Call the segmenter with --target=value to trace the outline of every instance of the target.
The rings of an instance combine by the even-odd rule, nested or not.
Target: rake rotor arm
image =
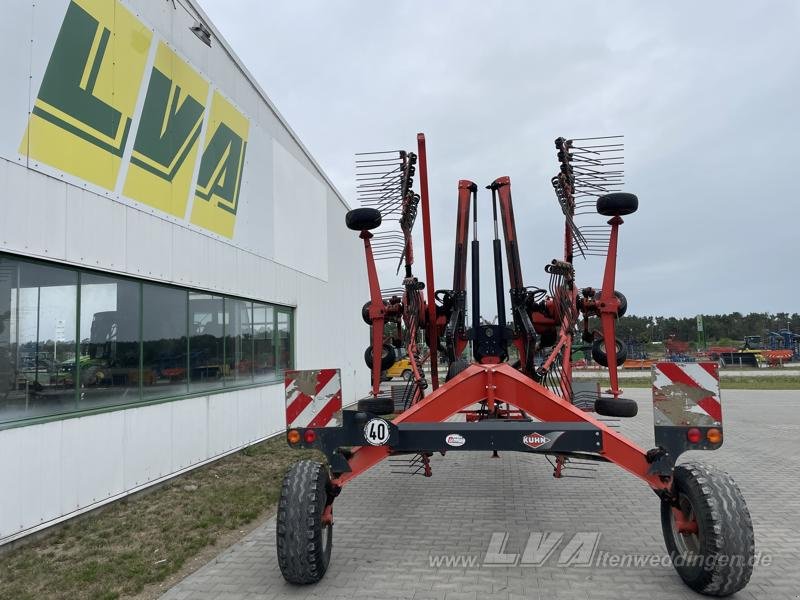
[[[460,356],[467,344],[465,337],[467,258],[470,206],[473,193],[477,190],[476,184],[468,180],[460,180],[458,186],[458,199],[454,259],[453,285],[450,294],[451,311],[445,328],[444,335],[448,356],[448,362],[452,363]]]
[[[385,310],[370,239],[374,236],[368,231],[362,231],[360,236],[364,244],[368,281],[370,292],[370,301],[369,314],[372,325],[372,346],[373,350],[372,379],[372,395],[377,397],[380,390],[381,368],[381,351],[383,344],[383,340],[385,317]]]
[[[610,393],[616,398],[621,394],[618,378],[617,356],[615,324],[619,307],[619,301],[614,292],[615,288],[615,279],[619,226],[623,221],[621,217],[616,216],[608,221],[611,229],[602,287],[598,304],[603,338],[605,342],[605,351],[608,358],[608,365],[610,384]]]
[[[527,306],[528,293],[523,281],[511,194],[511,185],[509,176],[498,177],[489,187],[497,196],[499,203],[506,248],[506,257],[508,264],[511,304],[516,336],[514,342],[519,353],[522,370],[530,376],[535,376],[534,369],[534,356],[537,340],[537,336]]]

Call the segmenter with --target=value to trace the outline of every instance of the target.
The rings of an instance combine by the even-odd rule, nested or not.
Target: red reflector
[[[304,435],[304,439],[305,443],[310,444],[314,442],[316,438],[316,432],[312,429],[310,429],[305,431]]]
[[[702,437],[701,432],[698,428],[689,428],[686,433],[688,441],[692,443],[699,443]]]

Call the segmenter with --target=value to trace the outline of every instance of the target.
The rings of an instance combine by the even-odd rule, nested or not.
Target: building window
[[[225,310],[224,330],[225,334],[225,369],[223,375],[225,386],[248,384],[253,383],[253,357],[252,302],[237,299],[225,298],[224,304]]]
[[[187,394],[188,343],[187,338],[188,319],[187,314],[187,290],[158,285],[143,284],[142,359],[142,398],[146,400]]]
[[[22,259],[0,253],[0,427],[44,417],[61,416],[158,400],[181,398],[188,395],[280,381],[283,370],[293,367],[293,310],[283,307],[167,285],[155,284],[27,259]]]
[[[275,358],[276,354],[275,322],[275,312],[272,306],[254,303],[253,308],[254,354],[254,378],[257,383],[274,379],[277,371]]]
[[[224,310],[223,297],[189,291],[189,313],[190,335],[189,343],[190,379],[190,393],[198,392],[222,387],[225,368],[223,351],[223,316]]]
[[[78,277],[77,272],[41,264],[15,260],[0,256],[0,422],[65,413],[76,410],[75,378],[76,374],[76,325]]]
[[[80,358],[78,362],[79,401],[78,409],[86,409],[139,400],[140,374],[140,284],[130,280],[83,273],[80,276]]]
[[[283,371],[292,368],[293,364],[292,324],[292,316],[290,312],[282,309],[276,310],[277,318],[277,344],[278,370]]]

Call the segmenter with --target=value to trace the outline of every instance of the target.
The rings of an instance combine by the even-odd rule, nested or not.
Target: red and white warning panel
[[[336,369],[318,369],[316,370],[294,370],[285,372],[286,419],[287,428],[304,428],[341,426],[342,395],[340,371]]]
[[[714,362],[686,363],[661,362],[654,365],[652,369],[652,383],[654,414],[654,423],[656,427],[712,427],[721,425],[722,417],[720,398],[718,365]]]

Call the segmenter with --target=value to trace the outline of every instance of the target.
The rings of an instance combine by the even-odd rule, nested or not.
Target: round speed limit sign
[[[384,445],[389,441],[390,433],[389,424],[384,419],[374,418],[367,422],[364,428],[364,437],[369,444],[375,446],[380,446]]]

